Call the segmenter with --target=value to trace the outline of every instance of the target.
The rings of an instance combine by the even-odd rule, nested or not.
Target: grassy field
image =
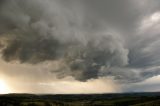
[[[83,95],[42,95],[24,94],[14,94],[0,95],[0,106],[160,106],[160,93],[156,93],[158,92],[154,93],[134,93],[116,94],[101,94]]]

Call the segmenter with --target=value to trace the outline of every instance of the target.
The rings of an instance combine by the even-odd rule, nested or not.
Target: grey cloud
[[[99,71],[102,66],[110,67],[119,66],[124,66],[128,64],[128,57],[127,59],[128,52],[126,48],[125,50],[121,44],[120,44],[118,40],[116,40],[109,35],[107,38],[105,34],[105,37],[101,37],[103,38],[97,40],[96,38],[95,42],[93,39],[91,42],[89,42],[86,48],[85,47],[81,47],[85,49],[80,50],[82,49],[78,48],[76,53],[74,51],[72,55],[68,55],[69,58],[71,63],[70,62],[71,69],[76,70],[78,70],[82,72],[83,73],[81,73],[83,77],[87,77],[82,79],[93,78],[94,78],[98,77]],[[75,55],[75,59],[74,57]]]
[[[39,64],[47,61],[52,62],[56,61],[59,62],[58,68],[54,69],[54,65],[47,68],[59,78],[63,78],[67,76],[73,76],[76,80],[85,81],[89,79],[107,76],[113,76],[116,80],[120,80],[122,82],[137,82],[153,76],[159,74],[159,71],[153,72],[145,72],[144,69],[149,67],[159,66],[159,49],[156,45],[152,46],[159,38],[159,34],[147,33],[148,32],[139,33],[139,24],[145,17],[150,15],[159,10],[158,5],[156,0],[150,3],[150,2],[146,0],[144,5],[136,5],[136,2],[125,0],[86,0],[71,0],[67,1],[63,0],[17,0],[8,0],[0,2],[0,40],[2,47],[1,51],[2,57],[6,62],[17,61],[24,64]],[[144,50],[147,49],[152,50],[152,52]],[[150,5],[153,5],[149,8],[146,8]]]
[[[20,38],[21,39],[15,38],[17,39],[14,39],[10,41],[9,42],[7,47],[3,50],[2,55],[3,53],[2,59],[3,57],[6,61],[19,60],[20,60],[21,63],[29,62],[30,63],[35,63],[47,60],[53,60],[57,58],[57,53],[55,52],[59,50],[56,49],[59,47],[59,43],[55,40],[51,38],[52,39],[37,38],[33,39],[28,41],[29,40],[25,40]]]
[[[32,63],[30,64],[42,62],[50,60],[57,61],[55,60],[63,59],[66,65],[64,68],[68,67],[70,69],[64,73],[69,73],[77,79],[80,80],[86,80],[92,78],[99,78],[98,74],[101,67],[104,65],[112,67],[113,66],[125,66],[128,62],[128,57],[127,59],[128,51],[123,46],[117,35],[110,35],[108,32],[104,34],[97,30],[100,29],[93,30],[92,27],[86,26],[86,22],[92,25],[88,19],[84,19],[81,16],[79,20],[79,16],[74,16],[77,11],[72,10],[68,7],[62,7],[61,3],[57,1],[50,1],[52,0],[43,1],[39,0],[29,1],[11,0],[13,1],[6,1],[1,8],[1,14],[2,20],[1,24],[2,30],[1,39],[6,39],[4,47],[2,51],[2,58],[7,61],[12,61],[17,60],[23,63]],[[67,74],[60,74],[65,72],[63,71],[63,67],[60,67],[59,72],[61,77],[65,77]],[[35,6],[42,6],[39,8]],[[3,23],[3,22],[7,22],[7,24]]]

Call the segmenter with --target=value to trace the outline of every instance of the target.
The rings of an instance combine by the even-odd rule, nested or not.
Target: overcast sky
[[[0,83],[3,82],[7,91],[0,91],[0,93],[10,92],[21,93],[95,93],[120,92],[158,91],[160,88],[160,41],[160,0],[0,0],[0,56],[1,54],[0,63]]]

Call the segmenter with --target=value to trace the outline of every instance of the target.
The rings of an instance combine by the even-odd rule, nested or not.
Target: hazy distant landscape
[[[67,95],[43,95],[25,94],[12,94],[0,95],[0,106],[160,106],[160,93],[158,92],[154,92],[156,93],[132,93],[114,94],[110,93],[110,94],[91,94]]]

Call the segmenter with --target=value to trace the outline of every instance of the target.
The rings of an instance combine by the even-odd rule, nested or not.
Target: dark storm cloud
[[[52,37],[49,30],[53,27],[54,27],[54,24],[50,22],[51,23],[47,23],[45,17],[43,16],[45,11],[46,10],[42,11],[44,7],[38,8],[35,7],[43,5],[42,3],[35,0],[32,3],[27,1],[15,0],[10,0],[12,1],[8,1],[4,2],[4,4],[1,8],[1,15],[0,13],[1,19],[1,26],[0,24],[1,32],[1,38],[3,42],[6,42],[3,49],[2,54],[2,59],[3,57],[6,61],[19,60],[23,63],[27,62],[30,63],[36,63],[47,60],[52,60],[56,59],[58,55],[57,53],[60,47],[59,41]],[[27,7],[32,6],[29,8]]]
[[[16,60],[20,60],[21,63],[29,62],[31,63],[35,63],[47,60],[51,60],[56,59],[57,54],[56,51],[58,51],[57,49],[59,46],[58,42],[55,40],[51,38],[52,39],[47,38],[49,39],[40,38],[36,38],[28,41],[26,40],[15,38],[17,39],[14,39],[7,42],[9,42],[7,47],[3,50],[2,54],[4,55],[1,57],[5,59],[3,60],[9,61]]]
[[[21,63],[38,64],[46,61],[55,62],[59,62],[59,68],[54,70],[54,66],[48,67],[59,79],[68,76],[72,76],[78,80],[85,81],[89,79],[107,76],[112,76],[116,79],[125,82],[135,82],[144,80],[155,75],[159,74],[159,71],[147,71],[147,68],[158,66],[160,65],[159,47],[154,43],[159,42],[159,34],[155,28],[149,33],[145,30],[140,31],[142,21],[149,17],[154,13],[158,11],[159,2],[156,0],[152,1],[144,0],[137,4],[137,0],[133,1],[129,0],[81,0],[44,0],[6,0],[0,2],[0,37],[2,58],[7,62],[18,61]]]

